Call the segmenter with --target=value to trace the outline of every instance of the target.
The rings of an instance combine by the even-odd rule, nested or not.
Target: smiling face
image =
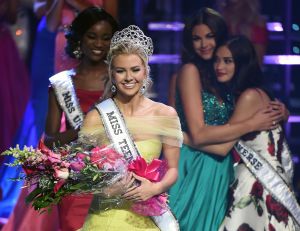
[[[128,97],[132,97],[138,95],[139,91],[143,84],[143,80],[146,79],[146,70],[145,65],[142,59],[136,54],[120,54],[115,57],[112,61],[112,74],[113,82],[116,86],[117,90],[117,95],[122,96]]]
[[[201,24],[193,27],[192,32],[193,48],[197,55],[199,55],[202,59],[207,60],[211,59],[213,56],[214,51],[216,47],[216,44],[215,35],[206,24]]]
[[[82,45],[81,47],[85,58],[86,58],[93,62],[97,62],[105,59],[109,48],[112,35],[112,28],[110,24],[106,21],[100,21],[92,26],[84,35],[82,39]]]
[[[226,46],[222,46],[218,48],[215,55],[214,68],[217,78],[218,81],[222,83],[227,83],[232,80],[233,77],[235,73],[235,65],[234,60],[230,51]]]

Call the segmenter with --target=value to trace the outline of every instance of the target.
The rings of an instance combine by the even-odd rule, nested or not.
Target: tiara
[[[148,38],[139,27],[135,25],[131,25],[126,28],[120,31],[117,31],[113,36],[111,40],[110,49],[114,48],[116,46],[125,42],[129,42],[137,46],[139,46],[144,50],[147,55],[147,56],[151,56],[153,53],[153,45],[152,40],[149,36]]]

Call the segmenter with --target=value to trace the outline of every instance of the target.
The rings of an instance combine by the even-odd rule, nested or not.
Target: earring
[[[73,56],[74,55],[76,59],[80,59],[81,58],[83,54],[81,50],[80,45],[78,45],[73,52]]]
[[[140,90],[140,92],[143,96],[146,92],[146,84],[144,83]]]
[[[117,89],[116,90],[116,86],[113,84],[111,87],[111,92],[114,93],[115,93]]]

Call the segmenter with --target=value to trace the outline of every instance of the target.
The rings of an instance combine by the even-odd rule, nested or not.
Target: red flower
[[[276,230],[270,222],[269,224],[269,228],[268,226],[269,230],[270,231],[276,231]]]
[[[266,203],[268,211],[271,215],[275,216],[276,220],[279,222],[283,221],[287,226],[288,218],[288,212],[283,205],[282,205],[274,199],[273,198],[271,195],[267,195],[266,199]]]
[[[90,159],[91,163],[95,163],[98,167],[100,169],[105,168],[103,167],[108,166],[108,168],[112,168],[116,162],[118,160],[122,159],[122,155],[121,155],[114,150],[114,149],[103,146],[101,147],[96,147],[91,150],[91,152]]]
[[[44,144],[43,140],[39,140],[38,147],[38,149],[43,150],[49,150],[48,147]]]
[[[62,179],[58,181],[55,185],[53,191],[54,189],[54,193],[57,193],[60,188],[65,184],[66,180]]]
[[[270,131],[269,131],[268,136],[268,141],[269,139],[268,144],[268,151],[271,155],[272,156],[276,155],[275,154],[275,143],[273,135],[274,134]]]
[[[258,199],[262,199],[263,189],[262,185],[257,181],[253,184],[250,194],[251,194],[251,195],[258,198]]]
[[[241,161],[241,157],[240,156],[236,150],[237,149],[233,149],[232,151],[233,161],[235,163],[239,163]]]
[[[40,140],[38,145],[38,149],[44,154],[48,157],[47,158],[49,161],[48,165],[51,165],[57,163],[61,163],[61,155],[57,154],[52,151],[44,144],[42,140]]]
[[[268,151],[271,155],[272,156],[276,155],[275,154],[275,148],[274,144],[270,143],[268,145]]]
[[[67,156],[69,153],[69,151],[65,150],[61,150],[59,151],[62,157],[63,156]]]
[[[30,168],[22,166],[23,169],[26,174],[27,175],[28,175],[32,174],[36,172],[36,169],[32,168]]]

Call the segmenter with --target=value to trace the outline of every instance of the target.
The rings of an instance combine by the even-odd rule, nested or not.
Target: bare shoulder
[[[200,73],[196,65],[192,63],[186,63],[188,64],[184,64],[181,69],[180,68],[178,79],[177,77],[178,88],[180,92],[185,91],[200,92],[201,88],[201,83],[200,79],[201,79]]]
[[[199,73],[198,69],[195,64],[191,63],[186,63],[188,64],[184,64],[181,68],[179,73],[180,78],[186,78],[192,76],[199,76]]]
[[[267,95],[263,90],[256,88],[248,88],[250,89],[246,89],[240,96],[239,95],[238,102],[247,104],[248,105],[263,105],[264,103],[269,101],[269,97]]]
[[[152,107],[153,113],[153,115],[160,116],[177,116],[177,114],[176,110],[172,107],[159,102],[152,101],[153,105]]]
[[[198,73],[198,69],[195,64],[191,63],[187,63],[185,64],[181,67],[181,71],[184,72],[186,71],[189,72],[197,71]]]
[[[99,123],[101,120],[100,116],[97,110],[95,109],[93,109],[87,113],[84,119],[83,126],[85,127],[89,127],[93,126],[97,124],[99,124]]]

